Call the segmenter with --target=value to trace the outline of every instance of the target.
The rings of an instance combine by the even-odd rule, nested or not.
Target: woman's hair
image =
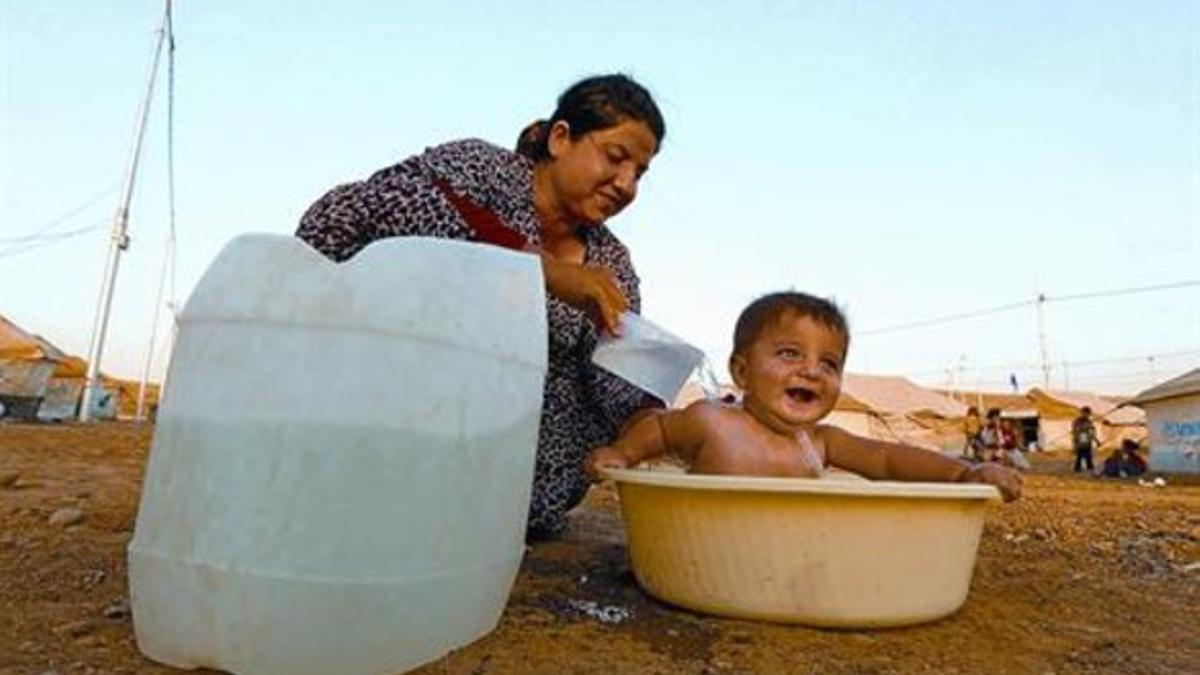
[[[548,142],[550,128],[560,120],[568,123],[571,139],[577,139],[590,132],[615,126],[626,120],[642,122],[650,129],[660,147],[665,134],[665,122],[650,92],[624,73],[589,77],[576,83],[559,96],[556,109],[549,120],[538,120],[525,127],[520,134],[516,146],[516,152],[536,161],[550,159]]]
[[[743,354],[760,335],[770,322],[777,321],[789,314],[808,318],[840,334],[845,339],[845,346],[848,351],[850,336],[848,322],[839,307],[832,301],[805,293],[794,291],[783,291],[762,296],[753,302],[742,311],[735,325],[733,354]]]

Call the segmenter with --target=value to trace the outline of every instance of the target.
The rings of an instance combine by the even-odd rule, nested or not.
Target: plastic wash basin
[[[616,482],[635,576],[646,592],[664,601],[700,612],[731,617],[846,628],[902,626],[930,621],[949,615],[962,606],[967,596],[988,502],[1000,499],[995,487],[971,484],[876,482],[828,478],[806,479],[700,475],[641,470],[609,470],[605,475]]]

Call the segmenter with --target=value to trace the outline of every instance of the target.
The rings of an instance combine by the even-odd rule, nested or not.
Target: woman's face
[[[549,146],[551,160],[549,167],[555,204],[574,225],[598,225],[619,212],[635,199],[640,178],[648,168],[657,148],[656,138],[644,122],[625,120],[614,126],[587,133],[576,139],[571,139],[568,125],[560,120],[550,129]]]

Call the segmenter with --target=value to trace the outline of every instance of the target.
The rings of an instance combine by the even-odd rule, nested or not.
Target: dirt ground
[[[527,554],[505,613],[496,632],[417,671],[423,675],[447,673],[1076,673],[1200,673],[1200,481],[1171,478],[1164,488],[1070,475],[1063,455],[1037,455],[1023,501],[990,509],[970,595],[963,610],[942,621],[917,627],[879,631],[833,631],[720,619],[676,609],[644,596],[629,571],[615,499],[610,489],[593,490],[565,540],[536,545]],[[0,673],[176,673],[142,657],[136,649],[127,598],[125,548],[131,537],[151,427],[111,422],[100,426],[0,424]]]

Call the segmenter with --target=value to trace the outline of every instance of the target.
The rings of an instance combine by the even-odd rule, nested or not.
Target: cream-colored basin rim
[[[898,497],[905,498],[998,500],[1001,495],[995,486],[979,484],[847,480],[829,479],[684,474],[669,472],[632,469],[603,469],[602,476],[618,482],[693,490],[754,492],[763,493],[796,493],[818,495],[839,495],[878,498]]]

